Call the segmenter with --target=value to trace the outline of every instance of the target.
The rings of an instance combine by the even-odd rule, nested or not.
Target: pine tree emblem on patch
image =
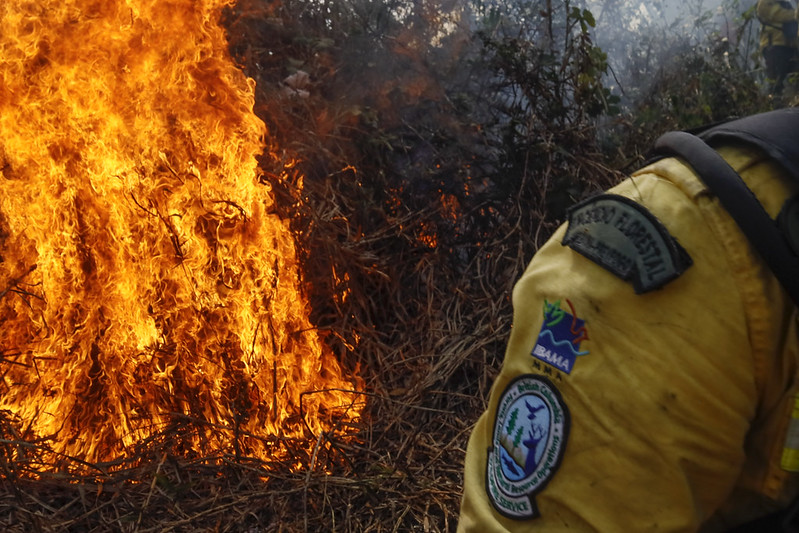
[[[511,382],[502,394],[497,407],[491,447],[488,451],[486,479],[487,493],[492,504],[497,511],[506,517],[519,520],[531,519],[540,516],[534,496],[545,488],[559,466],[567,441],[570,424],[569,412],[558,391],[544,376],[522,375]]]
[[[543,323],[535,345],[531,353],[534,358],[553,366],[565,373],[570,374],[578,356],[588,355],[588,350],[580,350],[581,341],[589,339],[584,321],[578,318],[571,301],[565,300],[571,311],[571,314],[561,308],[561,300],[551,304],[545,300],[543,311]]]

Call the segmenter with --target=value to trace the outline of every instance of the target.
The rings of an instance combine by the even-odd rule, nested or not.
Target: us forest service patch
[[[677,242],[659,220],[644,207],[625,197],[612,194],[602,194],[575,205],[568,213],[568,226],[562,243],[626,281],[632,281],[635,292],[639,294],[660,288],[681,275],[692,263],[690,256]]]
[[[499,399],[493,431],[492,444],[487,453],[486,489],[489,499],[496,510],[506,517],[519,520],[531,519],[540,516],[534,497],[547,485],[559,466],[566,444],[570,425],[569,412],[559,392],[549,380],[542,376],[532,375],[522,375],[510,382]]]

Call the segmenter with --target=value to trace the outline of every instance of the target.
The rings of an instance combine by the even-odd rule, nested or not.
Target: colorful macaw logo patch
[[[498,404],[491,446],[488,450],[486,479],[487,493],[492,504],[502,515],[519,520],[536,518],[540,516],[534,496],[544,488],[557,470],[564,452],[570,425],[569,413],[557,389],[543,376],[523,375],[511,382],[504,391]]]
[[[543,311],[544,319],[536,344],[531,353],[534,358],[551,365],[570,375],[577,357],[589,354],[587,350],[580,351],[580,342],[588,339],[588,333],[583,320],[577,318],[572,302],[565,300],[569,307],[571,314],[561,308],[561,302],[550,303],[545,300]]]

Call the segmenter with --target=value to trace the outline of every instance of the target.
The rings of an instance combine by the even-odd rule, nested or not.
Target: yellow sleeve
[[[796,19],[796,13],[790,2],[774,0],[760,0],[757,6],[757,15],[760,21],[764,23],[780,26],[783,22],[788,22]]]
[[[636,294],[632,283],[618,276],[563,243],[566,225],[538,252],[513,290],[514,321],[500,375],[493,385],[487,409],[477,422],[468,444],[459,532],[694,531],[721,506],[732,491],[744,462],[744,440],[758,406],[758,390],[740,279],[711,219],[682,188],[651,173],[626,181],[611,192],[632,199],[647,209],[692,259],[692,264],[660,288]]]

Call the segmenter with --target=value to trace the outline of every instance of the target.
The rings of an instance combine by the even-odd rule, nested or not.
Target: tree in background
[[[698,25],[668,24],[624,10],[624,1],[608,0],[597,8],[583,1],[476,0],[243,0],[228,14],[232,51],[256,82],[256,110],[268,125],[273,152],[292,162],[293,173],[278,172],[265,160],[263,181],[277,192],[277,209],[292,220],[314,306],[313,319],[342,359],[365,373],[369,403],[367,445],[343,447],[332,441],[324,448],[333,456],[348,448],[348,463],[362,481],[378,471],[380,490],[390,490],[394,499],[369,499],[372,490],[341,495],[349,500],[318,511],[317,520],[342,519],[343,509],[369,509],[369,516],[346,517],[360,531],[373,519],[408,530],[425,520],[446,525],[458,508],[461,459],[468,427],[483,405],[501,359],[510,319],[510,291],[532,254],[562,220],[569,205],[616,182],[625,163],[638,163],[654,137],[669,129],[687,127],[766,106],[747,40],[754,24],[752,16],[733,17],[735,32],[721,33],[715,13],[699,18]],[[392,506],[400,493],[410,511],[398,518]],[[329,501],[333,485],[319,484],[320,502]],[[668,6],[653,2],[648,13],[668,13]],[[424,435],[437,441],[413,448]],[[317,487],[306,484],[303,490],[311,496]]]
[[[429,353],[467,324],[450,324],[456,293],[461,316],[478,317],[487,300],[508,303],[509,288],[536,248],[563,219],[568,205],[613,183],[620,176],[611,168],[638,161],[656,136],[669,129],[688,127],[763,108],[768,104],[759,86],[755,50],[750,47],[755,24],[751,12],[739,14],[737,3],[725,3],[720,11],[703,11],[701,0],[683,5],[688,14],[681,18],[665,2],[649,2],[644,10],[630,10],[628,2],[452,0],[243,0],[230,15],[232,50],[257,83],[257,110],[266,122],[279,152],[297,160],[295,176],[265,173],[264,178],[278,193],[280,207],[293,222],[313,288],[318,325],[335,332],[331,340],[344,354],[356,345],[377,376],[392,372],[379,350]],[[400,390],[419,376],[417,391],[431,385],[429,368],[417,358]],[[446,365],[445,377],[468,374],[468,354],[462,353]],[[408,328],[431,334],[408,339]]]
[[[369,403],[362,420],[347,422],[349,430],[306,434],[310,444],[285,463],[263,464],[237,456],[188,461],[163,453],[161,439],[147,443],[150,460],[134,471],[102,463],[90,478],[45,477],[23,480],[20,449],[38,449],[41,443],[21,443],[12,426],[4,427],[3,468],[4,530],[24,531],[63,527],[102,531],[119,522],[141,529],[163,528],[163,520],[193,530],[260,531],[451,531],[457,516],[465,440],[499,367],[511,321],[510,290],[533,254],[576,201],[617,181],[624,165],[638,163],[654,137],[669,129],[686,127],[768,107],[751,36],[758,30],[750,10],[729,0],[718,13],[699,1],[655,0],[645,3],[614,0],[241,0],[225,14],[231,51],[256,85],[256,110],[270,130],[260,166],[262,184],[275,192],[274,210],[290,221],[303,265],[302,275],[313,306],[312,321],[348,370],[359,374],[367,384],[357,395]],[[516,426],[511,445],[520,445],[526,436]],[[215,466],[223,459],[225,475]]]
[[[629,3],[618,0],[602,0],[597,16],[596,41],[609,54],[613,77],[606,82],[622,97],[623,111],[619,117],[606,121],[601,131],[604,154],[618,153],[618,165],[623,161],[642,161],[640,156],[660,133],[674,129],[687,129],[737,116],[741,116],[769,109],[772,104],[768,98],[758,45],[759,24],[754,12],[755,0],[737,0],[646,3],[647,10],[629,9]]]

